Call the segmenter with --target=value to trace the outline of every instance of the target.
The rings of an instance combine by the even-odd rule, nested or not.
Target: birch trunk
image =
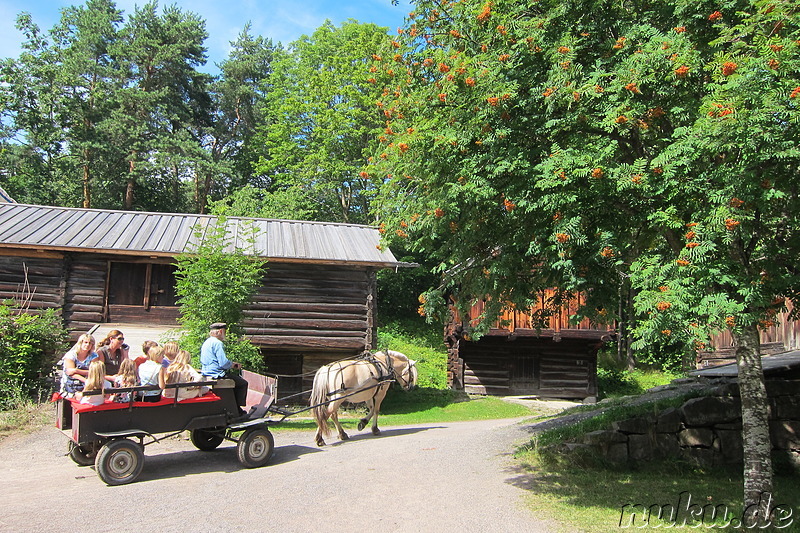
[[[769,432],[768,415],[769,410],[760,353],[760,340],[757,325],[749,325],[739,332],[733,332],[738,370],[742,413],[744,456],[744,508],[752,513],[757,509],[759,523],[769,519],[771,496],[773,488],[772,475],[771,445]]]

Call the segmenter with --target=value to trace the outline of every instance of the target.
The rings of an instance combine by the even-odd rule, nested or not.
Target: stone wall
[[[656,414],[614,422],[610,428],[591,432],[584,435],[581,442],[566,444],[567,451],[594,451],[614,463],[633,463],[671,458],[683,459],[705,466],[729,464],[741,464],[743,457],[741,410],[737,384],[732,382],[711,389],[710,395],[689,399],[680,408],[668,408]],[[774,458],[777,464],[784,464],[800,471],[800,380],[776,380],[766,382],[769,401],[769,421]]]

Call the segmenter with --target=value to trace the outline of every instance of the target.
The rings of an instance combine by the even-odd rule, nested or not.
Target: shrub
[[[242,336],[243,330],[240,324],[243,317],[243,309],[261,282],[264,274],[264,264],[262,260],[247,255],[243,249],[231,246],[232,237],[228,234],[226,217],[219,216],[216,223],[206,228],[196,228],[194,234],[196,245],[189,253],[182,254],[177,258],[176,287],[180,308],[180,320],[186,332],[180,343],[191,353],[198,354],[203,341],[207,338],[210,324],[223,321],[228,324],[225,347],[228,358],[240,362],[247,368],[256,371],[263,370],[263,360],[258,349]],[[254,234],[248,242],[251,248],[255,239]]]
[[[60,318],[52,308],[37,314],[31,314],[15,309],[13,301],[0,302],[0,409],[14,408],[21,398],[29,398],[35,394],[45,392],[49,387],[47,381],[56,359],[55,354],[62,349],[67,333],[63,326]]]
[[[443,340],[442,334],[420,320],[410,320],[403,322],[394,322],[381,327],[378,332],[379,350],[395,350],[405,354],[411,359],[415,360],[418,373],[417,386],[422,387],[429,387],[437,389],[447,389],[447,356]]]

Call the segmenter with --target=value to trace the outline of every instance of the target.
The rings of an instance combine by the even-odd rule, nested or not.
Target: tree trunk
[[[124,202],[124,209],[131,210],[132,208],[134,198],[135,178],[133,172],[134,172],[135,164],[132,159],[129,164],[129,171],[128,178],[126,186]]]
[[[619,306],[618,313],[619,317],[617,347],[617,360],[619,364],[624,364],[625,368],[630,371],[634,369],[636,362],[633,353],[632,346],[633,340],[632,336],[633,322],[635,314],[633,306],[630,283],[629,278],[623,277],[620,282],[618,294],[619,300]]]
[[[769,518],[772,490],[773,491],[771,449],[768,420],[768,404],[760,353],[760,339],[757,325],[750,325],[737,332],[732,331],[738,368],[738,372],[742,414],[744,455],[744,504],[745,512],[751,515],[758,510],[757,522],[765,523]]]
[[[88,148],[83,150],[84,160],[82,165],[83,175],[83,208],[91,208],[91,194],[90,181],[91,177],[89,163],[90,151]]]

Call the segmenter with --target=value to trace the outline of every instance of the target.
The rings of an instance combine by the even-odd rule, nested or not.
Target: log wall
[[[352,354],[374,348],[375,340],[375,280],[374,270],[304,264],[270,263],[262,286],[245,310],[244,330],[254,344],[276,350],[292,351],[301,348],[310,352],[334,352]]]
[[[0,300],[13,300],[19,307],[24,308],[32,312],[49,308],[62,309],[64,302],[66,275],[63,259],[56,257],[47,258],[8,256],[0,256]]]
[[[76,254],[68,257],[65,266],[67,273],[64,310],[64,317],[66,326],[75,336],[88,330],[96,324],[104,322],[105,295],[106,279],[108,266],[107,259],[87,254]]]
[[[309,389],[314,371],[322,365],[335,360],[353,356],[376,348],[376,274],[374,269],[362,267],[280,263],[269,263],[263,283],[244,312],[244,332],[256,346],[261,348],[268,371],[290,377],[281,378],[281,396]],[[52,255],[46,258],[26,256],[0,255],[0,299],[18,299],[24,288],[27,275],[30,297],[27,304],[30,310],[52,307],[60,310],[73,340],[96,324],[123,319],[132,323],[167,323],[173,308],[163,308],[147,313],[142,306],[113,306],[107,311],[107,279],[109,271],[108,260],[125,260],[125,257],[82,253]]]
[[[521,338],[511,341],[505,338],[485,336],[478,341],[460,341],[459,357],[463,362],[463,383],[465,392],[473,394],[512,395],[534,395],[542,397],[585,399],[597,395],[596,366],[596,357],[600,342],[583,339],[566,339],[556,342],[549,338]]]

